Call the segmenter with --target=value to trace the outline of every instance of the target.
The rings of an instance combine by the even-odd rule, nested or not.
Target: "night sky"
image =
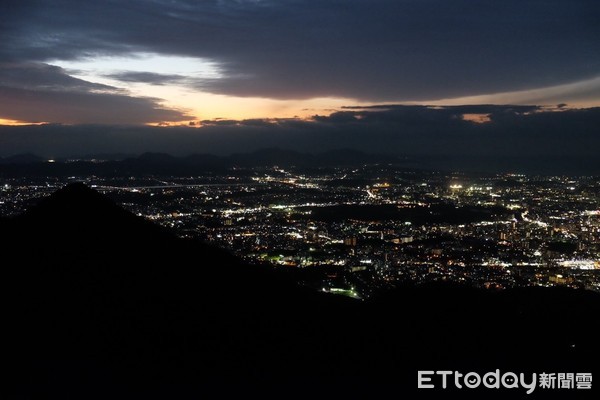
[[[600,4],[595,0],[452,0],[276,0],[154,1],[4,0],[0,6],[0,156],[29,152],[47,156],[65,156],[111,152],[166,151],[175,154],[202,152],[222,153],[274,146],[310,151],[346,147],[403,154],[546,155],[593,156],[600,143]]]

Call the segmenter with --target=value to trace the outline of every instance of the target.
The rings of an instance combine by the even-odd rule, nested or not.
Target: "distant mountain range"
[[[46,162],[47,160],[43,158],[33,154],[20,154],[2,158],[0,156],[0,165],[23,165],[39,163]]]
[[[301,153],[296,151],[273,148],[260,150],[250,153],[238,153],[227,156],[219,156],[208,154],[195,154],[184,157],[176,157],[163,153],[145,153],[137,157],[118,154],[90,155],[80,159],[69,160],[65,159],[51,160],[53,165],[48,165],[48,160],[32,154],[22,154],[0,159],[0,164],[5,170],[15,167],[24,171],[34,171],[42,169],[50,171],[75,171],[79,169],[85,170],[90,168],[99,170],[116,168],[126,170],[179,172],[183,170],[187,172],[210,169],[219,169],[235,167],[288,166],[310,167],[329,166],[342,166],[385,163],[402,163],[403,158],[396,156],[377,154],[369,154],[354,150],[344,149],[327,151],[319,154]]]
[[[66,159],[50,159],[31,154],[20,154],[0,159],[0,176],[12,177],[25,176],[76,176],[93,175],[106,176],[146,174],[182,175],[186,176],[208,172],[223,172],[235,167],[241,168],[278,166],[283,167],[317,168],[322,167],[350,167],[366,165],[387,164],[409,169],[444,171],[459,171],[471,173],[520,173],[550,175],[600,175],[600,157],[581,157],[564,155],[544,156],[500,156],[488,155],[484,156],[446,155],[421,155],[403,156],[387,154],[371,154],[351,149],[331,150],[315,154],[277,148],[267,148],[247,153],[237,153],[226,156],[207,154],[194,154],[182,157],[177,157],[164,153],[145,153],[140,155],[122,154],[94,154]]]
[[[21,216],[0,220],[2,288],[3,360],[7,366],[3,398],[207,398],[218,392],[223,398],[240,395],[268,398],[382,398],[392,393],[414,399],[425,395],[417,386],[417,370],[493,371],[497,368],[515,372],[596,372],[600,351],[596,337],[596,320],[600,312],[600,295],[585,291],[535,288],[492,292],[447,285],[404,287],[366,302],[320,293],[296,285],[293,270],[278,270],[245,264],[228,253],[198,242],[176,238],[172,233],[126,211],[102,195],[81,184],[72,184],[44,199]],[[487,390],[485,398],[505,398],[508,392]],[[482,391],[460,391],[460,397],[481,398]],[[526,396],[515,388],[509,395]],[[596,398],[598,389],[583,394]]]
[[[30,154],[17,155],[0,159],[0,174],[9,175],[64,175],[107,174],[111,175],[118,174],[128,175],[133,174],[156,174],[183,175],[196,174],[208,171],[222,171],[234,167],[258,167],[279,166],[284,167],[295,166],[300,167],[355,166],[367,164],[399,164],[405,161],[401,157],[387,155],[369,154],[354,150],[341,150],[329,151],[317,154],[312,154],[274,148],[260,150],[250,153],[238,153],[227,156],[219,156],[208,154],[195,154],[184,157],[176,157],[163,153],[145,153],[136,157],[127,157],[123,155],[91,155],[81,159],[67,160],[49,160]]]

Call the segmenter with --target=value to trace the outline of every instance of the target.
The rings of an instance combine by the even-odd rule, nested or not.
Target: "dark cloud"
[[[135,82],[148,83],[154,85],[161,85],[186,82],[187,78],[181,75],[171,74],[164,74],[148,72],[123,71],[117,73],[107,74],[104,76],[123,82]]]
[[[206,127],[213,126],[238,126],[240,125],[240,121],[236,120],[224,119],[215,119],[213,120],[205,120],[201,121],[201,125]]]
[[[432,109],[437,110],[445,110],[448,112],[456,114],[487,114],[513,112],[521,114],[533,112],[542,110],[542,107],[535,105],[495,105],[491,104],[473,105],[445,106],[433,106],[421,105],[411,106],[391,104],[380,104],[382,105],[358,106],[343,106],[340,108],[344,110],[361,111],[387,111],[396,110],[400,111],[415,110],[428,110]],[[563,108],[567,106],[567,104],[562,104]]]
[[[141,153],[149,151],[167,152],[176,155],[195,153],[229,154],[235,152],[245,152],[272,146],[311,152],[340,148],[350,148],[371,152],[443,158],[452,155],[486,157],[516,157],[565,156],[596,159],[600,141],[597,129],[600,124],[600,108],[576,110],[565,109],[554,112],[528,112],[526,108],[515,106],[493,106],[490,122],[479,124],[461,119],[461,112],[483,111],[479,106],[470,107],[433,109],[423,106],[395,107],[391,110],[346,111],[326,117],[316,117],[311,120],[288,119],[233,121],[203,121],[201,128],[179,127],[155,128],[150,127],[76,126],[49,125],[45,126],[0,127],[0,156],[29,152],[51,157],[99,153]]]
[[[79,58],[96,54],[129,54],[133,51],[200,57],[218,62],[227,78],[202,81],[199,87],[212,92],[243,96],[256,96],[280,98],[306,98],[320,96],[337,96],[376,101],[422,100],[529,89],[588,79],[600,74],[600,3],[596,0],[481,0],[425,0],[291,0],[239,1],[235,0],[175,1],[108,0],[88,2],[72,0],[25,1],[0,13],[0,32],[3,37],[0,59],[42,61]]]
[[[136,124],[165,121],[179,121],[191,118],[183,112],[166,108],[160,105],[159,99],[134,97],[119,89],[110,86],[89,82],[69,76],[62,68],[41,63],[26,62],[18,63],[0,63],[0,113],[1,118],[34,122],[97,123]]]
[[[65,92],[59,93],[51,91],[19,89],[0,87],[0,106],[3,118],[34,122],[50,122],[57,121],[67,123],[95,123],[142,124],[151,122],[172,121],[179,121],[191,118],[182,112],[162,107],[158,104],[156,99],[148,98],[139,98],[122,95],[84,92]]]
[[[15,88],[37,90],[47,90],[60,92],[69,91],[79,92],[83,91],[94,92],[118,93],[119,89],[109,86],[90,82],[72,77],[63,68],[43,63],[24,62],[20,63],[0,63],[0,86]]]

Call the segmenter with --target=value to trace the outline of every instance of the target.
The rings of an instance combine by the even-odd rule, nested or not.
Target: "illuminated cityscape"
[[[268,264],[281,269],[293,269],[300,283],[318,290],[364,299],[403,283],[452,282],[492,290],[526,286],[561,286],[600,291],[600,184],[594,177],[530,176],[519,174],[499,174],[491,175],[436,172],[374,164],[355,167],[329,167],[309,168],[272,166],[266,167],[231,168],[225,172],[186,177],[166,176],[129,177],[3,178],[0,202],[1,215],[8,216],[22,212],[40,197],[48,195],[70,181],[83,181],[135,214],[160,224],[183,238],[194,238],[215,246],[225,248],[250,263]]]
[[[530,398],[599,398],[600,225],[600,1],[338,0],[127,0],[7,0],[0,5],[0,227],[5,381],[0,399],[203,399],[207,398],[322,399]]]

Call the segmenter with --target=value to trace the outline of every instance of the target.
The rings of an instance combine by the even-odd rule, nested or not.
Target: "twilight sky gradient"
[[[596,0],[259,0],[92,0],[3,0],[0,6],[0,124],[11,125],[37,123],[128,125],[186,125],[215,127],[214,120],[258,120],[276,123],[283,119],[317,123],[315,116],[343,112],[348,107],[367,107],[381,104],[447,106],[487,104],[538,105],[534,113],[600,106],[600,2]],[[490,123],[489,115],[468,112],[454,116],[468,121]],[[568,107],[555,107],[564,102]]]

